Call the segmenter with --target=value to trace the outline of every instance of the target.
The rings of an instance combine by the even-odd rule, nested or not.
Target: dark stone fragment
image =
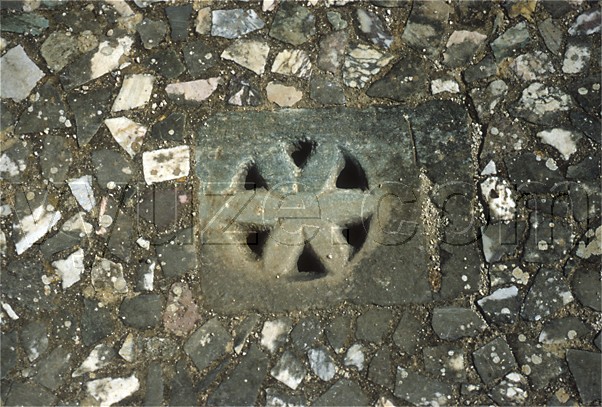
[[[368,379],[377,384],[392,390],[394,386],[394,379],[393,366],[391,350],[387,347],[383,347],[375,354],[369,366],[368,375]]]
[[[581,350],[569,349],[566,353],[566,358],[572,375],[576,382],[582,404],[591,405],[602,400],[601,392],[602,386],[602,382],[601,378],[602,372],[602,354],[598,352],[590,352]]]
[[[365,406],[369,404],[369,400],[358,384],[348,379],[340,379],[315,401],[311,404],[318,406]]]
[[[484,226],[481,231],[481,236],[485,260],[489,263],[493,263],[501,260],[504,255],[514,255],[521,242],[526,226],[525,221],[512,221],[508,223],[501,222]]]
[[[571,4],[569,0],[542,0],[541,4],[546,11],[554,18],[558,18],[562,17],[571,10]]]
[[[0,280],[2,288],[2,294],[7,297],[16,301],[21,305],[35,312],[39,312],[42,310],[50,310],[57,307],[53,302],[55,295],[51,290],[48,296],[45,292],[45,287],[41,277],[45,274],[42,263],[35,259],[20,259],[12,262],[4,269],[0,275]]]
[[[595,219],[599,217],[600,212],[602,209],[602,195],[600,189],[600,183],[598,179],[590,181],[583,179],[576,183],[571,183],[569,187],[569,196],[574,218],[578,222],[584,223],[586,227]]]
[[[40,250],[45,257],[48,258],[57,253],[64,250],[74,246],[82,241],[85,237],[80,236],[80,232],[76,231],[66,232],[60,229],[55,235],[45,240],[40,247]]]
[[[356,335],[356,339],[370,342],[379,343],[389,330],[389,324],[393,316],[392,310],[386,309],[382,309],[377,309],[369,310],[358,317],[357,322]]]
[[[481,259],[479,248],[476,243],[461,245],[455,245],[441,244],[440,248],[441,270],[441,288],[438,295],[443,299],[457,298],[459,296],[465,296],[479,291],[482,286],[480,265]]]
[[[167,243],[156,247],[156,251],[161,263],[161,267],[165,278],[172,279],[179,277],[196,268],[197,264],[197,255],[194,242],[192,229],[185,229],[178,232],[176,236],[173,240],[175,244]]]
[[[600,80],[599,76],[592,76],[582,80],[571,82],[569,86],[569,90],[571,95],[584,110],[589,114],[593,116],[599,117],[602,106],[601,105],[602,93],[599,88],[600,84]]]
[[[0,131],[3,131],[7,129],[14,124],[14,117],[10,110],[8,108],[7,104],[3,102],[0,105]]]
[[[23,327],[19,335],[21,344],[27,354],[29,360],[32,361],[36,359],[41,355],[45,353],[48,347],[48,339],[47,326],[45,323],[38,321],[32,321]]]
[[[48,128],[49,129],[63,128],[65,120],[61,121],[58,119],[65,116],[67,110],[62,100],[58,89],[54,86],[47,83],[38,88],[39,99],[33,102],[29,109],[24,110],[20,117],[15,130],[15,134],[24,134],[37,132],[41,132]]]
[[[179,54],[172,48],[165,50],[158,50],[150,52],[148,56],[142,60],[142,64],[156,73],[169,79],[174,79],[181,75],[186,69],[180,58]]]
[[[509,28],[502,34],[495,39],[491,44],[492,50],[497,61],[501,61],[505,58],[516,54],[517,53],[530,42],[530,36],[528,27],[525,21],[523,21]]]
[[[72,93],[68,95],[68,102],[74,114],[77,128],[77,140],[80,147],[87,145],[103,123],[104,116],[108,111],[108,104],[112,95],[111,89],[104,88],[83,93]]]
[[[530,215],[530,226],[528,239],[525,243],[523,258],[526,262],[530,262],[551,264],[561,259],[570,251],[573,246],[572,237],[572,230],[570,226],[566,221],[559,219],[555,219],[542,213],[535,212]]]
[[[328,33],[320,42],[320,48],[318,56],[317,65],[319,69],[332,73],[336,75],[343,61],[348,42],[348,33],[345,31],[337,31],[339,32]]]
[[[310,97],[317,102],[326,105],[330,104],[335,105],[344,105],[346,101],[344,90],[342,86],[336,82],[331,80],[324,76],[318,75],[312,75],[310,82]]]
[[[70,378],[71,364],[71,353],[61,345],[52,351],[46,358],[39,363],[37,373],[34,377],[35,381],[53,391],[56,391],[66,379]]]
[[[15,331],[7,333],[0,333],[0,379],[4,379],[12,370],[15,366],[17,362],[18,346],[17,337],[17,333]]]
[[[511,371],[514,371],[517,367],[512,351],[504,338],[498,337],[477,350],[473,354],[473,363],[479,375],[485,384],[490,384]]]
[[[453,389],[451,385],[422,375],[406,369],[402,367],[398,367],[394,395],[406,401],[415,405],[441,405],[449,403],[452,395]]]
[[[371,0],[371,3],[378,7],[388,7],[392,8],[399,7],[406,7],[408,4],[402,1],[396,0]]]
[[[383,78],[378,80],[372,84],[366,92],[368,96],[372,97],[385,98],[403,102],[426,95],[427,91],[427,68],[420,58],[413,53],[407,55],[403,55],[399,62],[397,62]],[[410,81],[405,79],[411,76],[413,79]]]
[[[35,407],[53,405],[57,397],[50,391],[35,383],[30,381],[25,383],[19,382],[13,382],[5,404],[8,406],[28,406]]]
[[[517,286],[509,286],[511,287],[498,288],[489,295],[478,300],[477,303],[480,308],[489,322],[499,325],[508,324],[513,324],[517,319],[521,304],[521,298]]]
[[[118,258],[127,262],[131,257],[131,252],[136,230],[134,219],[130,216],[120,211],[113,225],[110,233],[110,237],[107,246],[110,253]]]
[[[554,270],[541,268],[535,277],[534,282],[526,296],[521,312],[522,318],[531,321],[537,321],[555,312],[573,300],[569,286],[561,272]]]
[[[185,344],[184,349],[193,361],[200,372],[209,366],[216,360],[225,355],[231,345],[231,336],[223,327],[218,320],[215,318],[210,320],[193,333]],[[210,335],[211,341],[206,340]]]
[[[2,24],[0,27],[0,31],[21,34],[29,34],[33,36],[41,35],[44,30],[49,27],[49,21],[41,15],[34,13],[24,13],[20,14],[12,14],[4,15],[2,19]]]
[[[130,161],[116,151],[110,150],[97,150],[92,152],[92,163],[94,168],[97,181],[101,188],[106,189],[109,182],[114,182],[118,185],[123,185],[129,182],[133,171],[129,162]]]
[[[11,168],[16,165],[19,169],[16,173],[9,168],[4,170],[0,170],[0,178],[9,182],[18,182],[22,180],[22,175],[25,171],[27,169],[29,157],[31,156],[31,144],[27,142],[23,142],[12,139],[2,142],[2,151],[0,152],[0,156],[5,157],[12,162]]]
[[[316,34],[315,21],[315,17],[308,9],[293,2],[282,2],[279,7],[273,21],[269,35],[278,40],[294,45],[299,45],[304,43]]]
[[[62,25],[74,33],[80,33],[84,31],[91,31],[93,34],[98,36],[102,34],[107,25],[107,16],[104,12],[101,14],[88,9],[84,7],[77,7],[70,10],[65,10],[59,13],[53,13],[53,17],[57,25]]]
[[[600,120],[594,117],[579,110],[572,110],[569,115],[571,122],[573,126],[584,134],[589,138],[598,144],[602,144],[602,133]]]
[[[84,308],[81,321],[81,330],[82,340],[85,346],[90,346],[105,338],[113,333],[116,325],[110,310],[105,307],[101,308],[98,305],[96,301],[84,299]]]
[[[69,145],[63,136],[59,136],[47,135],[44,140],[42,151],[40,155],[40,164],[43,176],[50,181],[56,183],[62,183],[67,179],[67,175],[72,159],[72,154]]]
[[[447,381],[458,382],[463,382],[466,380],[465,357],[464,351],[460,348],[445,344],[431,347],[427,347],[423,349],[423,358],[425,370],[431,374]]]
[[[261,318],[258,314],[253,313],[245,318],[235,329],[234,346],[234,350],[238,353],[240,353],[245,345],[248,337],[255,328],[259,322]]]
[[[531,372],[529,376],[529,380],[537,389],[541,389],[547,386],[550,382],[564,373],[567,369],[565,361],[553,353],[548,351],[539,344],[535,344],[524,342],[518,342],[515,348],[517,360],[520,366],[528,365]],[[540,363],[534,363],[535,360]],[[539,362],[538,358],[542,360]]]
[[[176,364],[176,372],[171,383],[170,399],[169,404],[171,406],[193,406],[198,405],[196,390],[186,362],[180,359]]]
[[[585,306],[593,309],[598,312],[602,312],[602,300],[601,293],[602,289],[601,274],[599,269],[593,268],[579,268],[574,274],[572,283],[574,295],[580,303]]]
[[[291,333],[291,339],[294,345],[299,349],[305,351],[317,344],[321,337],[323,330],[321,323],[316,317],[306,317],[297,323]]]
[[[301,394],[288,394],[279,389],[273,388],[267,388],[265,392],[266,392],[266,405],[273,406],[307,406],[308,404],[305,395]]]
[[[400,348],[401,352],[413,355],[417,350],[420,342],[424,335],[423,332],[424,324],[421,318],[414,315],[409,311],[405,311],[402,315],[399,323],[393,335],[393,342]]]
[[[151,407],[163,405],[164,397],[164,383],[161,363],[157,362],[153,362],[149,365],[146,380],[146,390],[143,405]]]
[[[178,220],[190,213],[191,209],[191,194],[180,186],[173,186],[169,185],[164,187],[154,186],[139,188],[140,198],[138,202],[138,215],[142,218],[154,224],[159,232],[164,232],[169,230],[174,227]],[[182,203],[182,196],[188,198]]]
[[[506,158],[505,162],[509,177],[514,184],[517,191],[523,193],[546,194],[544,193],[560,192],[558,183],[559,184],[565,181],[559,170],[552,171],[546,165],[546,161],[537,158],[536,154],[530,153],[524,153],[518,156]]]
[[[177,42],[184,41],[188,38],[188,32],[192,10],[192,4],[186,4],[186,5],[166,7],[165,11],[171,27],[171,36],[172,40]]]
[[[418,2],[412,4],[411,11],[401,36],[402,41],[417,51],[427,56],[432,59],[437,59],[444,44],[444,39],[447,38],[448,21],[450,13],[453,9],[447,3],[439,2]]]
[[[206,45],[205,41],[193,41],[187,43],[182,50],[185,63],[192,78],[196,79],[206,74],[206,72],[216,64],[218,58],[217,57],[218,53]]]
[[[565,195],[561,195],[555,199],[545,198],[532,198],[527,201],[527,208],[534,214],[538,213],[539,214],[551,215],[560,217],[564,217],[569,214],[570,207],[570,203],[568,197]]]
[[[140,329],[149,329],[155,327],[160,321],[163,308],[163,301],[161,296],[157,294],[141,294],[135,297],[124,299],[120,307],[120,316],[125,324]]]
[[[602,350],[602,331],[600,331],[594,339],[594,343],[596,347],[600,350]]]
[[[437,308],[433,309],[432,324],[433,329],[439,338],[446,340],[456,340],[465,337],[474,337],[487,328],[487,325],[476,311],[468,308],[446,307],[442,308]]]
[[[165,141],[183,141],[186,135],[186,130],[187,114],[184,112],[173,112],[164,119],[154,124],[151,130],[151,137],[158,140]]]
[[[165,38],[168,29],[167,24],[163,21],[156,21],[148,19],[144,19],[141,23],[137,25],[136,29],[139,34],[144,47],[144,48],[149,49],[157,47]]]
[[[330,322],[325,329],[327,338],[332,348],[336,351],[345,347],[349,342],[351,338],[352,332],[352,328],[351,326],[352,322],[351,317],[343,315],[337,317]]]
[[[262,383],[267,373],[268,367],[268,358],[259,348],[255,343],[249,349],[244,357],[238,365],[210,396],[207,402],[209,405],[224,406],[232,406],[255,405],[257,401]]]
[[[590,331],[587,325],[579,318],[572,316],[565,317],[556,319],[546,322],[539,336],[539,342],[545,344],[560,344],[580,338],[586,335]]]
[[[564,40],[564,31],[561,27],[558,21],[548,18],[538,24],[538,29],[541,36],[547,48],[553,53],[557,55],[560,55]]]
[[[228,103],[232,105],[241,106],[259,106],[263,101],[263,97],[259,88],[253,83],[244,79],[234,78],[229,82],[228,97]]]

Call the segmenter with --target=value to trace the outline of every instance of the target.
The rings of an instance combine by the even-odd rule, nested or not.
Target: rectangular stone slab
[[[217,311],[229,313],[244,310],[278,311],[327,307],[345,300],[383,305],[423,303],[432,299],[428,278],[427,247],[421,216],[425,195],[421,192],[416,151],[411,131],[413,111],[398,107],[384,107],[359,110],[347,108],[220,113],[210,118],[200,129],[197,144],[197,174],[200,186],[198,199],[201,285],[207,306]],[[417,117],[416,122],[424,123],[429,118]]]

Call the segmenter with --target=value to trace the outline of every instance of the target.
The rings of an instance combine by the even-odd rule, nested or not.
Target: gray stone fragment
[[[23,172],[27,169],[29,157],[31,156],[31,144],[26,141],[11,140],[3,141],[2,149],[0,156],[0,179],[12,182],[16,182],[21,181]]]
[[[541,268],[535,277],[534,282],[526,296],[521,311],[521,317],[530,321],[537,321],[555,312],[567,304],[574,300],[569,287],[561,272],[545,268]]]
[[[490,397],[499,405],[524,405],[528,399],[529,393],[529,385],[527,379],[522,375],[514,372],[508,374],[500,383],[491,390]]]
[[[582,161],[574,165],[570,165],[567,169],[567,178],[577,180],[595,180],[599,179],[602,175],[601,162],[601,155],[594,156],[590,156],[585,157]]]
[[[559,122],[566,114],[562,113],[569,111],[573,104],[571,97],[562,90],[554,86],[547,86],[539,82],[534,82],[524,89],[520,98],[509,110],[512,116],[521,118],[529,122],[538,124],[553,125]]]
[[[183,275],[190,271],[195,269],[197,265],[197,255],[194,242],[192,229],[188,228],[177,232],[174,238],[156,247],[157,254],[161,263],[162,271],[166,279],[172,279]]]
[[[405,42],[417,51],[425,54],[432,59],[436,59],[439,55],[444,43],[445,33],[448,26],[449,15],[452,10],[451,6],[443,2],[419,2],[413,5],[412,9],[401,38]]]
[[[598,352],[592,352],[570,349],[566,353],[566,358],[572,375],[576,383],[582,403],[587,404],[593,404],[594,402],[602,400],[601,390],[602,388],[602,382],[601,378],[602,372],[602,354]]]
[[[602,142],[602,132],[600,120],[594,117],[579,110],[571,110],[570,114],[570,118],[571,122],[575,128],[579,130],[596,143],[601,144]]]
[[[218,53],[207,46],[205,41],[189,41],[182,49],[185,63],[192,78],[195,79],[199,78],[204,75],[211,68],[215,65],[218,59]]]
[[[383,78],[373,83],[366,93],[371,97],[387,98],[397,101],[406,101],[411,99],[420,97],[427,94],[428,87],[427,80],[427,71],[426,66],[422,60],[413,53],[408,53],[399,60]]]
[[[0,27],[0,31],[21,34],[28,34],[34,36],[41,35],[45,29],[49,27],[49,21],[41,15],[36,13],[23,13],[19,14],[10,14],[3,16],[2,22],[2,26]]]
[[[393,390],[395,383],[391,349],[387,347],[383,347],[377,351],[370,363],[368,371],[368,379],[375,383],[388,389]]]
[[[44,273],[43,265],[36,259],[24,258],[11,261],[0,275],[0,282],[2,286],[2,294],[9,299],[18,300],[19,305],[27,308],[35,312],[41,312],[41,310],[50,310],[56,307],[53,300],[55,296],[51,291],[48,295],[45,291],[45,286],[42,280]],[[18,211],[17,216],[23,216]],[[23,204],[27,205],[27,201]]]
[[[145,49],[152,49],[160,45],[160,43],[164,40],[167,33],[168,28],[167,24],[163,21],[159,20],[158,21],[145,18],[141,23],[136,26],[136,29],[139,35]]]
[[[389,48],[393,41],[393,36],[390,31],[378,15],[372,11],[361,8],[357,8],[355,14],[355,20],[359,35],[365,40],[383,48]]]
[[[64,68],[68,64],[79,54],[78,43],[75,37],[60,31],[56,31],[49,35],[40,48],[40,53],[45,60],[50,70],[57,72]]]
[[[230,10],[214,10],[212,13],[212,22],[211,35],[231,39],[238,38],[256,30],[262,29],[265,25],[264,21],[260,18],[254,10],[232,9]]]
[[[449,404],[453,404],[452,399],[453,389],[451,385],[422,375],[402,367],[398,367],[397,372],[394,394],[395,396],[415,405],[433,405],[444,406]]]
[[[301,320],[296,324],[291,333],[291,339],[294,345],[300,350],[306,351],[318,343],[321,337],[323,330],[321,323],[317,318],[310,316]]]
[[[27,354],[29,361],[34,361],[41,355],[45,353],[48,348],[48,340],[47,325],[40,321],[32,321],[23,327],[19,334],[21,344]]]
[[[315,17],[307,8],[292,2],[282,2],[279,7],[270,30],[269,35],[278,40],[294,45],[299,45],[305,43],[316,34],[315,21]]]
[[[120,307],[120,316],[124,323],[139,329],[149,329],[155,327],[160,321],[163,308],[163,300],[161,296],[157,294],[141,294],[135,297],[124,299]]]
[[[571,4],[570,0],[543,0],[541,4],[546,11],[555,18],[559,18],[563,16],[567,13],[573,8],[574,4]]]
[[[345,357],[343,361],[346,366],[355,367],[358,371],[362,371],[364,368],[366,348],[359,343],[355,343],[346,351]]]
[[[84,299],[84,308],[81,319],[81,332],[82,340],[85,346],[89,346],[94,344],[113,333],[116,325],[114,319],[110,310],[106,307],[100,308],[97,302],[86,299]]]
[[[586,268],[580,268],[575,271],[572,282],[573,292],[578,301],[583,305],[599,312],[602,312],[601,287],[601,276],[600,271],[593,268],[590,269]]]
[[[469,83],[490,77],[497,74],[497,65],[493,57],[489,54],[479,62],[475,65],[468,67],[464,72],[464,79]]]
[[[461,30],[457,31],[454,31],[448,40],[446,46],[446,50],[444,53],[444,63],[451,67],[462,67],[468,65],[477,52],[481,49],[487,37],[483,34],[477,31],[472,31]]]
[[[0,378],[3,379],[10,373],[15,366],[17,362],[18,349],[17,332],[13,331],[12,332],[0,333]]]
[[[487,325],[476,311],[468,308],[447,307],[433,309],[432,324],[433,329],[439,338],[446,340],[456,340],[465,337],[474,337],[487,328]]]
[[[340,67],[343,62],[346,48],[348,43],[348,34],[344,31],[338,31],[326,35],[320,42],[320,48],[317,61],[317,66],[323,70],[334,74],[338,73]]]
[[[538,341],[544,344],[561,344],[573,341],[585,335],[589,332],[588,326],[578,318],[573,316],[569,316],[564,318],[554,319],[545,324],[539,336]]]
[[[169,21],[171,29],[171,39],[176,42],[184,41],[188,38],[188,34],[192,10],[192,4],[186,4],[184,5],[166,7],[165,12]]]
[[[313,401],[312,405],[319,406],[365,406],[369,404],[369,399],[359,386],[358,384],[348,379],[341,379],[332,386],[317,399]]]
[[[489,295],[478,300],[477,303],[482,310],[488,321],[498,325],[507,324],[511,324],[515,322],[521,305],[521,298],[517,286],[509,286],[511,287],[500,288],[494,291]]]
[[[598,117],[601,104],[602,93],[600,90],[601,79],[597,76],[593,75],[583,79],[569,82],[568,87],[571,95],[584,110],[589,114]]]
[[[473,363],[479,375],[485,384],[491,384],[491,383],[517,368],[516,361],[508,344],[503,337],[498,337],[490,342],[473,352]]]
[[[151,137],[160,141],[177,141],[179,142],[184,140],[186,135],[186,130],[187,116],[186,112],[174,111],[164,119],[154,124],[150,133]]]
[[[421,319],[409,311],[405,311],[402,315],[399,323],[393,335],[393,341],[400,349],[404,353],[412,355],[417,351],[419,343],[423,336],[423,329],[424,325]]]
[[[550,382],[564,373],[567,369],[565,361],[560,357],[554,353],[549,351],[540,344],[534,344],[527,342],[518,342],[515,348],[517,360],[523,373],[527,374],[530,381],[536,389],[541,389],[547,386]]]
[[[61,345],[53,350],[49,355],[38,364],[37,374],[33,377],[35,381],[53,391],[56,391],[70,375],[71,367],[71,360],[72,354],[65,348]]]
[[[339,12],[333,11],[328,11],[327,14],[327,18],[333,29],[337,31],[345,29],[348,25],[347,21],[344,20]]]
[[[602,331],[600,331],[594,339],[594,343],[599,350],[602,350]]]
[[[508,87],[502,79],[491,82],[485,89],[477,88],[473,89],[470,94],[480,119],[485,120],[489,119],[495,112],[498,105],[503,99],[507,92]]]
[[[15,119],[8,105],[4,100],[0,104],[0,132],[6,131],[15,123]]]
[[[310,97],[317,102],[327,105],[331,104],[336,105],[344,105],[346,101],[343,87],[336,82],[329,79],[325,76],[313,74],[311,78],[310,83]]]
[[[260,391],[261,386],[267,373],[268,365],[268,357],[261,351],[257,345],[253,344],[249,349],[244,357],[238,365],[209,397],[207,401],[209,405],[224,406],[241,405],[255,405]]]
[[[164,400],[164,383],[161,364],[158,362],[152,362],[148,368],[146,379],[146,391],[143,404],[145,406],[153,407],[162,405]]]
[[[279,389],[273,388],[266,388],[266,401],[265,406],[296,407],[303,407],[308,405],[305,395],[301,394],[288,394],[284,392]]]
[[[565,180],[560,171],[551,169],[546,165],[546,161],[540,159],[533,153],[528,152],[517,156],[511,156],[504,159],[509,177],[518,192],[525,193],[551,193],[558,190],[559,185]]]
[[[106,243],[110,253],[118,258],[127,262],[131,257],[131,251],[136,230],[135,221],[132,217],[120,210],[115,221],[113,223],[110,234],[109,241]]]
[[[392,310],[386,309],[382,309],[378,308],[369,310],[359,316],[357,320],[356,337],[359,340],[377,343],[381,342],[383,337],[387,334],[390,328],[389,325],[393,316]]]
[[[72,161],[72,154],[69,145],[64,137],[49,135],[44,138],[42,150],[40,157],[40,164],[43,176],[50,181],[54,183],[63,183],[67,178],[67,174]]]
[[[335,351],[335,352],[340,353],[343,349],[349,342],[351,338],[352,333],[352,329],[351,327],[352,321],[350,316],[342,315],[343,316],[338,316],[334,319],[327,325],[325,330],[327,338],[331,346]]]
[[[92,163],[94,167],[97,181],[101,188],[106,189],[109,183],[112,182],[118,186],[122,186],[128,183],[131,178],[133,170],[129,161],[121,154],[112,150],[96,150],[92,152]]]
[[[172,406],[191,406],[198,405],[195,382],[193,382],[193,378],[188,368],[187,363],[183,360],[179,360],[175,366],[175,374],[171,382],[169,405]]]
[[[237,78],[233,78],[230,82],[228,92],[229,95],[228,100],[229,104],[237,106],[259,106],[263,101],[263,96],[258,86],[253,82],[246,80]]]
[[[554,263],[565,257],[568,252],[573,248],[573,233],[569,223],[563,220],[553,218],[539,212],[533,212],[529,218],[530,224],[529,235],[525,244],[523,259],[527,262],[550,264]]]
[[[186,69],[180,58],[179,54],[172,48],[165,50],[158,50],[152,51],[141,63],[158,74],[164,76],[168,79],[174,79],[180,76]]]
[[[40,79],[44,77],[44,73],[37,66],[28,56],[20,44],[5,53],[0,59],[0,69],[3,73],[0,79],[0,95],[1,99],[10,98],[17,102],[26,98]]]
[[[524,81],[529,81],[547,78],[551,73],[555,73],[555,69],[550,60],[549,54],[541,51],[534,51],[532,52],[523,54],[519,56],[511,63],[511,67],[518,78]]]
[[[558,26],[558,22],[552,19],[553,18],[549,18],[539,23],[538,28],[546,46],[552,53],[556,55],[560,55],[560,49],[561,51],[564,35],[562,29]]]
[[[271,376],[293,390],[296,390],[304,379],[306,374],[306,370],[301,362],[292,352],[287,350],[282,355],[270,372]]]
[[[46,129],[54,129],[67,127],[66,108],[61,98],[61,95],[55,86],[46,83],[39,88],[33,103],[29,108],[24,111],[21,115],[15,128],[16,134],[24,134],[44,131]]]
[[[333,360],[328,351],[326,347],[322,346],[321,347],[310,349],[307,353],[309,363],[312,370],[321,380],[325,381],[329,381],[335,376],[336,372],[336,367]]]
[[[10,388],[10,392],[6,400],[5,405],[10,406],[29,406],[33,407],[40,406],[52,405],[55,403],[56,397],[51,391],[31,381],[26,382],[14,382]]]
[[[496,60],[500,61],[505,58],[512,55],[519,50],[527,45],[530,41],[530,36],[526,22],[522,21],[507,30],[495,40],[491,43],[491,47],[495,56]]]
[[[431,374],[447,381],[458,382],[464,382],[466,378],[465,353],[462,349],[451,345],[444,344],[432,347],[427,347],[423,349],[423,358],[425,370]]]
[[[578,35],[590,35],[595,33],[600,32],[602,15],[601,11],[598,7],[594,7],[588,10],[577,16],[575,20],[571,26],[568,31],[569,35],[573,36]]]
[[[184,350],[191,358],[200,372],[209,366],[215,361],[231,351],[232,347],[231,336],[223,327],[216,317],[207,322],[192,334],[184,346]]]
[[[260,320],[260,316],[257,314],[252,314],[247,317],[237,326],[234,331],[235,335],[233,345],[234,343],[234,349],[237,354],[240,354],[247,341],[248,338],[252,332],[258,324]]]
[[[72,93],[68,95],[67,99],[75,118],[77,129],[77,140],[80,147],[87,145],[103,123],[105,116],[108,112],[108,106],[111,96],[111,89],[103,88],[96,90],[88,91],[85,93]]]
[[[472,235],[473,231],[466,232],[466,225],[469,225],[473,218],[468,217],[458,223],[458,233],[447,233],[453,222],[448,223],[445,238],[452,244],[446,244],[442,243],[440,246],[441,270],[441,288],[438,294],[440,298],[445,299],[456,298],[460,296],[465,296],[479,291],[482,286],[480,264],[481,260],[480,253],[480,249],[476,243],[466,243],[476,240]],[[446,205],[446,211],[453,205]],[[460,200],[463,205],[466,201]],[[458,239],[454,243],[453,239]]]

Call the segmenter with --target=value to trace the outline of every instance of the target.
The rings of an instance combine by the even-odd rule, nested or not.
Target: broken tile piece
[[[282,107],[290,107],[294,105],[302,99],[303,93],[296,88],[292,86],[287,86],[273,82],[270,82],[266,87],[267,97],[269,101],[277,104]]]
[[[231,10],[214,10],[212,13],[212,22],[211,35],[231,39],[238,38],[256,30],[262,29],[265,25],[264,21],[260,18],[254,10],[233,9]]]
[[[207,99],[217,89],[218,85],[222,83],[222,79],[219,77],[213,77],[213,78],[197,80],[195,81],[174,83],[166,86],[166,91],[169,97],[177,102],[184,103],[188,102],[193,103],[199,103]]]
[[[548,86],[539,82],[534,82],[523,90],[521,97],[518,101],[514,110],[511,109],[511,113],[530,122],[536,123],[547,124],[551,121],[558,120],[559,113],[569,110],[573,103],[570,96],[558,88],[553,86]]]
[[[139,381],[133,373],[130,377],[124,378],[114,378],[108,377],[87,382],[86,387],[87,393],[97,401],[102,406],[110,406],[132,395],[139,389],[140,385]]]
[[[52,265],[56,270],[62,281],[62,289],[64,290],[70,287],[79,281],[84,270],[84,252],[81,248],[70,254],[67,258],[59,260],[53,262]]]
[[[56,31],[49,35],[40,48],[40,53],[45,60],[50,70],[57,72],[64,68],[68,64],[80,53],[78,46],[78,42],[75,36],[69,34],[61,31]]]
[[[473,362],[479,375],[485,384],[489,384],[502,377],[511,371],[516,369],[517,365],[511,349],[505,339],[500,336],[473,352]]]
[[[258,75],[262,75],[264,72],[267,59],[270,49],[268,43],[262,41],[252,40],[237,40],[222,52],[221,58],[232,61],[252,71]]]
[[[85,175],[75,179],[71,179],[67,181],[73,195],[77,201],[80,206],[87,212],[93,209],[96,205],[96,201],[92,187],[92,175]]]
[[[321,380],[325,381],[329,381],[335,377],[336,371],[336,367],[331,357],[328,353],[328,349],[322,346],[322,347],[310,349],[307,354],[311,369]]]
[[[434,79],[431,83],[431,93],[434,95],[445,92],[450,93],[459,93],[460,90],[459,85],[454,79]]]
[[[349,348],[345,356],[344,361],[345,366],[352,366],[358,369],[358,371],[362,371],[364,367],[365,357],[364,348],[361,344],[357,343]]]
[[[126,117],[118,117],[114,118],[105,119],[105,124],[109,129],[113,137],[122,148],[132,157],[133,157],[139,152],[142,145],[143,139],[147,131],[146,127],[138,123],[137,123]]]
[[[363,44],[358,44],[349,48],[345,58],[343,74],[343,79],[346,86],[357,88],[362,88],[366,86],[374,75],[378,74],[382,68],[386,66],[393,58],[393,56],[382,53],[376,49]]]
[[[185,283],[173,283],[170,289],[167,304],[163,316],[163,322],[165,329],[179,336],[186,336],[195,328],[196,324],[200,319],[199,309],[194,300],[192,292]]]
[[[5,53],[0,59],[0,69],[3,73],[0,77],[0,98],[10,98],[17,102],[26,98],[39,80],[46,76],[28,56],[20,44]]]
[[[187,176],[190,170],[190,152],[188,146],[178,146],[176,147],[156,150],[143,153],[143,171],[146,183],[149,185],[155,183],[171,180]]]
[[[264,323],[261,334],[262,336],[261,341],[261,345],[267,349],[272,353],[276,352],[279,347],[287,341],[288,335],[292,328],[292,324],[290,320],[286,319],[278,319],[280,320],[267,321]]]
[[[302,50],[283,50],[276,56],[271,69],[272,73],[278,73],[284,75],[290,76],[294,75],[300,77],[306,77],[309,75],[311,68],[311,63],[308,54]]]
[[[133,109],[146,105],[150,99],[153,90],[154,76],[143,74],[134,74],[125,77],[118,95],[112,107],[112,112],[116,112]]]
[[[550,145],[560,152],[565,160],[569,159],[571,155],[577,152],[577,142],[580,138],[579,134],[570,130],[567,130],[559,128],[554,128],[554,129],[542,131],[536,134],[544,143]]]
[[[209,366],[216,360],[232,350],[232,340],[231,336],[223,327],[217,318],[213,318],[196,330],[185,343],[184,348],[185,352],[190,356],[198,370],[202,371]]]
[[[500,288],[494,291],[490,295],[480,298],[477,302],[478,306],[481,308],[487,320],[498,325],[514,323],[521,305],[521,300],[517,286],[511,286],[509,287]]]

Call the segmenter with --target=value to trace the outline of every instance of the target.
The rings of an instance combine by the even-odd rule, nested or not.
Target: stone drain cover
[[[346,300],[383,305],[426,302],[431,298],[428,277],[425,235],[421,221],[422,197],[419,186],[419,173],[406,109],[395,107],[367,109],[289,110],[274,112],[221,113],[210,118],[201,129],[197,149],[197,173],[200,182],[199,205],[200,266],[203,294],[208,306],[223,313],[251,309],[274,311],[324,307]]]

